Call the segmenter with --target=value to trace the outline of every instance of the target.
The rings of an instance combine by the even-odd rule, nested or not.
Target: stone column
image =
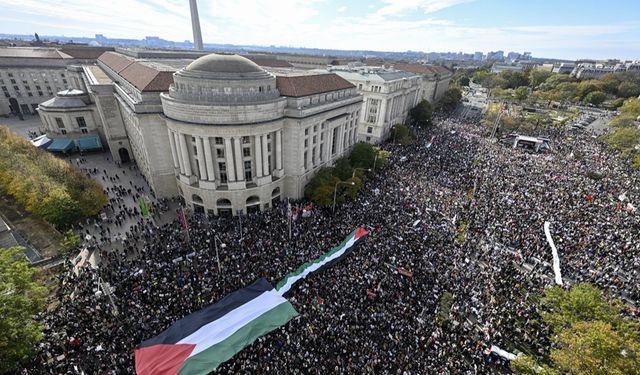
[[[255,160],[256,174],[256,178],[259,178],[263,176],[262,161],[262,152],[261,137],[260,135],[256,135],[255,137],[254,135],[254,148]]]
[[[185,135],[180,133],[178,134],[179,138],[180,146],[184,167],[184,174],[187,176],[191,176],[192,172],[190,163],[190,159],[186,141],[185,136]]]
[[[344,125],[337,126],[338,132],[336,141],[338,142],[336,150],[338,155],[341,155],[343,151],[343,141],[344,135],[343,131]]]
[[[276,157],[276,169],[278,170],[282,170],[283,166],[282,165],[282,157],[283,153],[282,146],[282,130],[277,130],[276,133],[276,145],[275,149]]]
[[[176,151],[179,164],[180,174],[184,174],[185,172],[184,163],[182,157],[181,148],[180,150],[179,134],[177,133],[173,133],[172,136],[174,140],[174,143],[176,147]]]
[[[205,157],[203,148],[202,143],[202,138],[197,136],[196,141],[196,147],[198,163],[198,167],[200,176],[200,180],[207,180],[207,175]]]
[[[234,137],[234,150],[236,173],[236,181],[244,181],[244,167],[242,155],[242,145],[240,137]]]
[[[202,137],[205,158],[206,162],[207,174],[208,180],[213,182],[215,179],[214,162],[212,156],[211,145],[209,139],[209,137],[204,137],[203,139]]]
[[[235,170],[233,158],[233,151],[232,149],[231,138],[225,138],[225,150],[226,170],[228,181],[236,181]]]
[[[172,157],[174,168],[175,169],[179,169],[180,167],[175,141],[174,134],[169,128],[168,132]]]
[[[271,174],[271,172],[269,169],[269,158],[268,143],[267,136],[266,134],[262,136],[262,150],[263,174],[266,176]]]

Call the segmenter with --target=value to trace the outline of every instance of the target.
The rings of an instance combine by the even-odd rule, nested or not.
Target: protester
[[[590,281],[635,305],[640,298],[640,216],[631,209],[640,199],[640,178],[597,141],[583,135],[570,137],[559,130],[544,130],[552,140],[553,151],[547,154],[530,154],[484,138],[481,124],[457,118],[436,118],[434,128],[416,131],[416,142],[407,146],[384,144],[391,153],[389,167],[369,177],[356,199],[332,210],[314,207],[311,217],[294,220],[290,240],[285,202],[261,213],[231,219],[188,215],[188,237],[177,220],[160,226],[140,217],[139,209],[120,209],[120,199],[135,199],[145,188],[110,187],[111,208],[117,212],[116,221],[130,215],[138,221],[127,232],[124,241],[108,242],[116,234],[103,229],[100,233],[100,268],[75,275],[70,269],[59,278],[56,307],[38,317],[46,329],[36,357],[23,371],[27,374],[60,374],[85,372],[89,374],[134,374],[133,350],[141,341],[153,337],[179,319],[264,276],[275,285],[287,273],[340,243],[349,232],[363,225],[371,234],[341,262],[299,283],[286,295],[301,314],[288,324],[256,341],[214,372],[225,374],[464,374],[493,373],[498,367],[484,351],[493,344],[503,349],[545,355],[549,353],[548,329],[540,319],[535,302],[543,288],[553,284],[550,250],[542,228],[547,220],[560,255],[564,282]],[[453,296],[453,304],[446,307],[441,298],[445,292]],[[305,207],[307,202],[294,202],[294,206]],[[604,177],[594,180],[592,172]]]

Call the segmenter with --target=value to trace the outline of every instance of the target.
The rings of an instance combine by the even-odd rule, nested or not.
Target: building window
[[[12,79],[10,80],[11,84],[16,84],[16,80],[14,79]]]
[[[222,137],[215,137],[215,144],[219,145],[223,145],[224,143],[224,141]]]
[[[245,157],[249,157],[251,156],[251,152],[249,147],[245,147],[244,149],[243,147],[243,156]]]
[[[243,137],[242,138],[242,143],[245,144],[250,144],[250,137],[246,136],[245,136]]]
[[[370,142],[371,141],[371,137],[367,136],[366,139],[367,142]]]
[[[308,136],[309,132],[309,128],[306,128],[305,131],[305,136]]]
[[[224,149],[218,148],[216,150],[217,157],[220,158],[224,158]]]
[[[61,118],[57,118],[56,116],[55,120],[57,125],[59,129],[64,129],[65,126],[63,120]]]
[[[78,125],[79,128],[86,128],[87,126],[86,122],[84,118],[85,117],[76,117],[76,121]]]
[[[66,129],[60,129],[60,133],[64,135],[68,134],[67,133]]]
[[[304,156],[303,165],[304,169],[307,169],[307,163],[308,161],[307,152],[304,152]]]
[[[312,165],[315,166],[316,164],[316,160],[315,156],[316,152],[316,149],[315,146],[312,150]]]
[[[307,148],[308,146],[308,139],[305,139],[304,142],[304,147]]]
[[[38,95],[41,96],[43,96],[43,92],[42,91],[38,91]]]
[[[315,144],[317,143],[317,136],[314,135],[312,139],[312,143]]]
[[[81,128],[81,133],[86,134],[88,133],[88,129],[84,128]]]
[[[317,132],[317,125],[314,125],[313,128],[313,132]]]
[[[373,128],[372,127],[368,127],[367,129],[367,133],[371,134],[373,130]]]
[[[331,154],[333,155],[335,154],[337,149],[336,145],[337,141],[337,134],[338,136],[337,128],[334,128],[333,130],[332,141],[332,145]]]
[[[30,92],[27,93],[29,97],[32,97],[34,95]]]

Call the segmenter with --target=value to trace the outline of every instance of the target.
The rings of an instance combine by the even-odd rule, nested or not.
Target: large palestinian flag
[[[143,342],[135,352],[135,366],[137,374],[146,375],[207,374],[260,337],[285,324],[299,314],[283,296],[296,282],[332,264],[349,252],[357,241],[368,233],[364,228],[357,228],[343,242],[315,260],[305,263],[295,271],[286,275],[275,290],[266,279],[260,279],[253,284],[230,294],[218,302],[177,321],[157,336]]]
[[[263,278],[249,286],[232,293],[218,302],[177,321],[167,329],[154,338],[144,341],[135,352],[135,366],[137,374],[143,375],[206,374],[260,337],[285,324],[298,314],[291,304],[277,292],[267,280]]]
[[[303,264],[296,270],[286,275],[276,286],[278,293],[283,294],[287,292],[296,282],[307,277],[307,276],[324,268],[334,263],[350,251],[357,241],[363,237],[368,233],[364,228],[359,227],[348,235],[345,240],[339,245],[333,248],[318,258]]]

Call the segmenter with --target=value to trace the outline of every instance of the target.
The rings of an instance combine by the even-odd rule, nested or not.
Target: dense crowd
[[[159,226],[143,220],[133,228],[132,238],[101,254],[100,269],[60,274],[56,306],[39,317],[46,329],[35,360],[25,368],[24,373],[64,374],[68,373],[107,374],[134,373],[133,349],[142,341],[158,334],[175,321],[264,276],[275,285],[286,273],[332,248],[359,225],[371,233],[344,260],[296,285],[286,296],[301,314],[283,327],[261,338],[214,371],[226,374],[316,374],[339,373],[453,374],[504,373],[509,370],[492,362],[485,349],[492,346],[544,356],[548,354],[547,327],[541,322],[534,300],[545,287],[552,284],[551,251],[544,236],[543,223],[548,220],[561,257],[563,276],[568,283],[589,280],[636,305],[639,298],[640,217],[627,206],[640,200],[640,179],[594,140],[584,135],[570,136],[559,131],[549,132],[555,150],[545,155],[530,154],[483,138],[481,125],[454,118],[440,119],[428,130],[417,130],[415,143],[405,146],[389,144],[384,146],[391,153],[389,166],[368,178],[356,200],[345,203],[333,214],[330,209],[315,208],[311,217],[296,219],[290,239],[285,202],[265,212],[232,219],[188,215],[189,235],[185,236],[178,221]],[[452,296],[452,303],[444,303],[444,294]],[[216,248],[222,271],[218,271]]]

